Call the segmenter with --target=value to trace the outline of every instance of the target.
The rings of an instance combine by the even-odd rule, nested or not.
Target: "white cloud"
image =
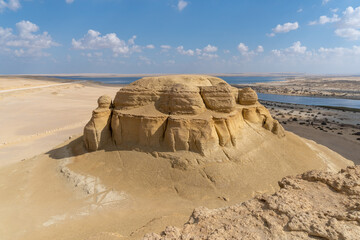
[[[339,28],[341,29],[336,29],[335,32],[336,35],[341,37],[346,38],[350,40],[358,40],[360,37],[360,30],[359,30],[352,28]]]
[[[69,4],[73,3],[75,1],[73,0],[65,0],[66,3]]]
[[[0,44],[3,45],[3,44],[5,45],[7,41],[9,41],[12,37],[13,39],[12,29],[10,28],[4,28],[0,27]]]
[[[242,55],[246,55],[247,54],[249,50],[248,46],[247,46],[243,43],[239,43],[239,46],[238,44],[237,48],[240,52]]]
[[[256,51],[259,53],[265,52],[264,51],[264,50],[263,46],[260,45],[258,46]]]
[[[161,48],[161,52],[168,52],[172,47],[169,45],[161,45],[160,48]]]
[[[210,60],[216,58],[218,58],[218,55],[216,54],[209,53],[203,52],[202,54],[198,56],[199,59],[203,59]]]
[[[199,59],[203,59],[210,60],[216,58],[218,58],[218,55],[214,53],[218,51],[218,48],[215,46],[213,46],[209,44],[207,46],[202,49],[202,50],[197,48],[195,51],[198,56]]]
[[[128,41],[129,46],[130,45],[134,45],[135,43],[135,39],[138,37],[136,35],[132,36]]]
[[[0,0],[0,12],[1,12],[5,9],[7,8],[11,10],[15,11],[21,7],[21,5],[19,1],[20,0],[7,0],[9,1]]]
[[[340,73],[345,73],[349,74],[358,72],[358,66],[360,66],[360,45],[358,44],[351,47],[339,47],[329,48],[323,47],[316,49],[308,49],[299,42],[295,42],[291,47],[280,49],[276,49],[272,50],[272,55],[265,55],[262,62],[255,62],[259,65],[263,64],[261,69],[263,69],[270,65],[269,71],[288,71],[320,73],[324,74],[335,73],[342,74]]]
[[[294,42],[292,46],[286,49],[287,52],[293,53],[297,53],[304,54],[306,51],[307,47],[303,46],[302,46],[300,41],[296,41],[298,42]]]
[[[354,8],[350,6],[343,12],[343,15],[338,27],[335,32],[335,34],[341,37],[346,38],[352,40],[356,40],[360,38],[360,7]]]
[[[303,9],[301,8],[296,11],[299,13],[303,12]]]
[[[281,49],[281,50],[276,49],[272,50],[272,53],[277,56],[297,55],[305,54],[306,53],[311,54],[311,52],[307,52],[307,47],[302,45],[300,41],[296,41],[298,42],[294,42],[293,45],[285,49]]]
[[[331,12],[336,13],[337,13],[339,9],[337,8],[333,9],[330,9]]]
[[[189,50],[185,50],[183,46],[179,46],[176,48],[179,54],[180,53],[182,55],[192,56],[194,55],[194,51],[190,49]]]
[[[322,47],[317,51],[320,53],[326,55],[346,56],[355,55],[360,55],[360,46],[357,46],[355,45],[351,48],[345,48],[341,47],[331,48],[326,48]]]
[[[337,14],[332,14],[334,15],[330,18],[326,16],[320,16],[318,23],[321,24],[332,23],[337,22],[341,20],[338,16]]]
[[[154,49],[156,47],[152,44],[150,44],[145,47],[148,49]]]
[[[310,25],[314,25],[319,24],[324,25],[322,24],[331,23],[338,22],[342,19],[340,18],[339,18],[337,14],[332,14],[334,15],[330,18],[326,16],[321,16],[320,15],[319,20],[315,21],[312,21],[308,24]]]
[[[215,46],[213,46],[209,44],[202,50],[205,52],[215,52],[219,49]]]
[[[333,14],[332,18],[325,16],[320,16],[319,20],[310,22],[309,25],[332,23],[338,22],[337,23],[335,33],[338,36],[349,39],[350,40],[358,40],[360,37],[360,7],[354,8],[350,6],[343,12],[342,13],[342,17],[340,17],[336,14]],[[337,9],[331,9],[332,12],[336,12],[339,10]]]
[[[282,51],[275,49],[271,51],[274,55],[279,57],[282,56]]]
[[[255,50],[250,50],[248,46],[243,43],[239,43],[237,47],[238,50],[242,56],[248,56],[246,57],[255,56],[263,52],[264,52],[264,50],[263,46],[259,45]]]
[[[4,28],[0,27],[0,50],[11,53],[15,54],[15,56],[44,56],[49,54],[43,52],[42,49],[47,49],[53,46],[57,46],[60,45],[53,41],[51,37],[46,31],[41,34],[35,34],[39,31],[39,27],[35,24],[29,21],[21,21],[16,24],[18,35],[13,34],[13,30],[10,28]]]
[[[346,9],[343,13],[342,21],[341,24],[346,27],[355,28],[360,28],[360,7],[354,8],[350,6],[351,7],[346,8]]]
[[[179,0],[178,3],[177,7],[179,11],[181,11],[185,8],[186,8],[188,4],[189,3],[183,0]]]
[[[37,32],[39,29],[39,28],[36,24],[32,23],[29,21],[20,21],[22,22],[18,22],[16,25],[17,28],[21,37],[26,38],[31,38],[33,32]]]
[[[202,49],[197,48],[194,50],[191,49],[185,50],[183,46],[181,46],[177,47],[177,51],[182,55],[192,56],[196,55],[199,59],[204,59],[209,60],[215,58],[219,57],[218,56],[218,55],[214,53],[218,51],[218,48],[209,44]]]
[[[273,30],[274,33],[286,33],[290,31],[298,29],[299,25],[298,22],[294,22],[294,23],[289,22],[287,23],[286,23],[282,25],[278,24]]]
[[[136,35],[134,36],[127,41],[127,42],[123,40],[119,39],[115,33],[111,33],[101,36],[101,33],[90,29],[86,35],[78,40],[72,39],[72,45],[74,49],[83,50],[92,50],[105,49],[109,49],[113,52],[114,56],[122,55],[127,56],[135,52],[141,52],[141,47],[135,44]]]
[[[340,17],[336,14],[332,14],[334,15],[332,17],[322,16],[319,17],[319,20],[313,21],[310,22],[309,25],[321,24],[322,25],[328,23],[334,23],[338,22],[335,32],[336,35],[351,40],[356,40],[360,38],[360,7],[354,8],[350,6],[342,13],[342,17]],[[339,10],[337,9],[332,9],[330,10],[334,13]]]
[[[322,0],[322,5],[326,5],[330,0]]]
[[[286,33],[295,30],[299,28],[299,26],[298,22],[294,22],[294,23],[289,22],[284,24],[279,24],[274,28],[272,29],[272,33],[268,34],[267,35],[271,37],[275,36],[277,32],[278,33]]]

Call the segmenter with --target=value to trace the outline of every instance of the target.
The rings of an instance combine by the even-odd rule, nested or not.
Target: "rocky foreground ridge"
[[[293,177],[285,177],[279,182],[280,190],[272,195],[263,195],[243,203],[229,207],[211,210],[203,207],[195,209],[189,220],[182,229],[174,227],[168,227],[160,234],[148,234],[143,238],[147,240],[154,239],[249,239],[346,239],[360,239],[360,166],[353,166],[336,173],[317,171],[312,171]]]
[[[84,138],[87,149],[93,151],[104,148],[110,140],[119,147],[128,148],[148,148],[154,150],[174,152],[182,150],[199,153],[205,156],[222,147],[236,147],[239,138],[244,127],[248,123],[256,124],[270,131],[280,137],[284,137],[284,131],[278,121],[273,119],[267,109],[258,102],[257,94],[251,88],[239,89],[232,87],[223,80],[219,78],[208,76],[186,75],[151,77],[141,79],[119,90],[113,102],[111,97],[103,96],[98,99],[99,106],[93,113],[93,117],[84,129]]]

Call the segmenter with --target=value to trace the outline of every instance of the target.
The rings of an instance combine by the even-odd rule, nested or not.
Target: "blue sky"
[[[353,0],[299,0],[295,1],[283,0],[112,0],[0,0],[0,74],[73,73],[229,73],[252,72],[292,72],[342,74],[360,74],[360,2]]]

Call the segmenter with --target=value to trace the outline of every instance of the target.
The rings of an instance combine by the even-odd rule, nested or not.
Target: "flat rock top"
[[[130,84],[130,86],[135,86],[139,87],[156,89],[161,88],[166,88],[175,86],[179,84],[188,86],[189,87],[211,86],[215,86],[220,84],[224,84],[229,85],[225,81],[219,78],[211,76],[203,75],[169,75],[165,76],[151,77],[146,77],[138,80]]]

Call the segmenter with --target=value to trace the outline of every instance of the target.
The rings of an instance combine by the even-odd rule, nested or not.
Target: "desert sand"
[[[72,136],[81,134],[84,125],[91,115],[91,111],[96,105],[96,100],[101,93],[114,95],[119,88],[118,86],[105,86],[82,82],[57,80],[39,77],[33,77],[29,78],[21,77],[1,77],[0,80],[0,133],[0,166],[2,166],[29,158],[45,152],[60,144]]]
[[[182,227],[195,207],[217,208],[233,205],[265,193],[273,193],[279,189],[277,182],[286,176],[299,174],[314,169],[334,172],[354,164],[328,148],[284,130],[279,122],[273,118],[267,109],[257,101],[257,96],[251,89],[239,90],[231,87],[220,79],[210,76],[181,76],[146,78],[123,88],[96,85],[84,82],[72,82],[66,85],[45,86],[57,83],[40,80],[18,79],[25,82],[31,81],[30,87],[41,86],[45,87],[1,93],[1,111],[2,129],[6,134],[2,137],[0,179],[0,235],[4,239],[138,239],[151,232],[159,233],[169,225]],[[8,89],[29,87],[8,78]]]
[[[147,234],[143,240],[159,239],[358,239],[360,234],[359,217],[359,203],[360,193],[359,189],[360,177],[360,166],[347,168],[336,174],[326,172],[312,171],[293,177],[286,177],[279,182],[281,189],[273,195],[262,195],[244,203],[224,208],[211,210],[203,207],[195,209],[187,223],[181,229],[169,226],[162,232],[161,236],[157,234]]]

